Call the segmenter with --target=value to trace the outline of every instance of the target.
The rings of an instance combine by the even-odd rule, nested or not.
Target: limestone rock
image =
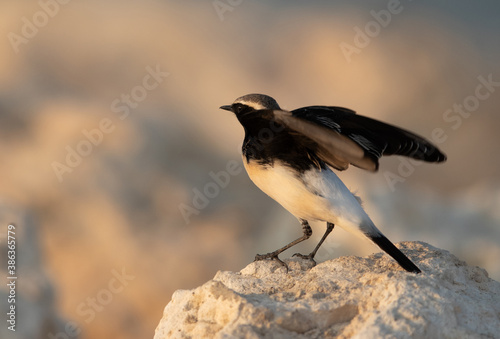
[[[397,245],[423,270],[422,274],[407,273],[387,255],[379,253],[364,258],[356,257],[342,257],[314,265],[309,261],[297,258],[286,259],[290,272],[274,261],[253,262],[239,272],[218,272],[214,279],[193,290],[178,290],[173,295],[156,330],[155,339],[172,338],[452,338],[500,338],[500,283],[489,278],[486,271],[478,267],[471,267],[448,252],[421,242],[404,242]]]

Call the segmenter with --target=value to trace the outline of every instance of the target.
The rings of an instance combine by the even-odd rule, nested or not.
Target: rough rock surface
[[[418,275],[405,272],[387,255],[379,253],[364,258],[356,257],[342,257],[313,265],[311,261],[295,258],[285,260],[289,267],[289,273],[275,261],[253,262],[238,273],[218,271],[214,279],[193,290],[179,290],[174,293],[156,330],[155,339],[172,338],[500,338],[500,283],[490,279],[484,269],[469,266],[448,252],[421,242],[404,242],[397,245],[424,271]]]

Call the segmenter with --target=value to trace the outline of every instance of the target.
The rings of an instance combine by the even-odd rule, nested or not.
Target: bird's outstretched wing
[[[342,107],[311,106],[289,111],[274,110],[275,119],[297,133],[314,141],[317,146],[317,152],[320,158],[332,167],[341,170],[347,169],[350,164],[371,171],[378,171],[378,159],[384,155],[401,155],[428,162],[442,162],[446,160],[446,156],[434,145],[425,139],[409,131],[366,117],[357,114],[353,111]]]

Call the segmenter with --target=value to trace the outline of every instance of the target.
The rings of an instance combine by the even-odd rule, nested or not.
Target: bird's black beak
[[[224,105],[219,108],[225,110],[229,111],[232,111],[232,106],[230,105]]]

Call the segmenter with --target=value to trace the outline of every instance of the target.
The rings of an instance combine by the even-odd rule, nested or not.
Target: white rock
[[[289,267],[289,273],[275,261],[261,261],[252,263],[238,273],[219,271],[212,280],[193,290],[179,290],[174,293],[156,330],[155,339],[170,338],[442,338],[500,338],[500,283],[489,278],[486,271],[478,267],[471,267],[448,252],[421,242],[404,242],[397,245],[423,270],[422,274],[412,274],[403,270],[387,255],[380,253],[365,258],[355,257],[342,257],[313,266],[311,262],[297,258],[285,260]]]

